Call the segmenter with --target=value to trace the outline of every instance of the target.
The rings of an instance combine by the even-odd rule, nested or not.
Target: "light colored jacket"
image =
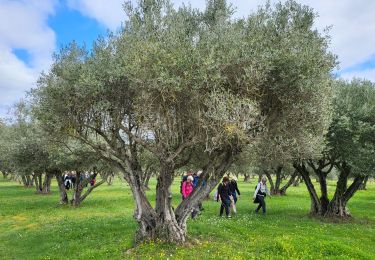
[[[260,181],[257,185],[257,187],[254,193],[254,196],[252,197],[256,197],[256,194],[257,196],[259,189],[260,191],[260,192],[270,195],[269,191],[266,184],[264,184],[261,182]]]

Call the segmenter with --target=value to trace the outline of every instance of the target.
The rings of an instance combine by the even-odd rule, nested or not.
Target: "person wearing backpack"
[[[271,197],[271,196],[266,184],[267,180],[266,176],[264,175],[263,175],[260,182],[257,185],[255,189],[254,196],[253,194],[254,203],[258,203],[259,204],[256,210],[255,209],[255,213],[258,213],[260,209],[261,207],[263,212],[264,216],[266,213],[266,207],[265,198],[267,194]]]
[[[222,183],[219,184],[218,189],[217,201],[221,200],[220,215],[220,217],[222,217],[224,209],[225,209],[226,215],[229,218],[231,218],[230,213],[230,205],[232,196],[230,191],[229,184],[229,179],[228,177],[224,177]]]

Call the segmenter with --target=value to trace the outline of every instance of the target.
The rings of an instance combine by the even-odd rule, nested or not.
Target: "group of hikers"
[[[231,212],[237,214],[236,204],[238,199],[241,195],[240,191],[237,184],[237,176],[225,176],[222,181],[219,185],[217,190],[214,196],[214,200],[221,203],[219,216],[222,217],[225,209],[225,213],[228,218],[231,218]],[[266,214],[266,207],[265,198],[267,195],[271,196],[267,186],[267,177],[263,175],[258,183],[255,188],[255,191],[253,197],[253,202],[258,205],[254,212],[259,214],[259,210],[262,209],[263,214]],[[199,184],[200,178],[202,171],[199,171],[195,173],[191,170],[182,176],[182,179],[180,187],[180,191],[183,200],[187,198]],[[192,218],[194,219],[203,209],[202,202],[192,209]],[[206,185],[203,179],[202,181],[202,185]]]
[[[76,172],[72,171],[65,173],[65,174],[63,178],[65,189],[68,190],[75,187],[77,179]],[[80,176],[80,181],[84,181],[82,180],[87,179],[90,177],[90,173],[86,172],[87,173],[82,173]],[[94,186],[96,182],[96,181],[95,177],[94,179],[90,180],[90,186]],[[87,186],[89,184],[86,184],[86,188]]]

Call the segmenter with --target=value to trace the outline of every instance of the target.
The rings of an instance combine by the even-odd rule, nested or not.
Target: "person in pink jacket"
[[[186,199],[192,192],[194,187],[193,184],[193,178],[192,176],[188,176],[186,181],[184,183],[183,181],[182,187],[182,191],[183,199]]]

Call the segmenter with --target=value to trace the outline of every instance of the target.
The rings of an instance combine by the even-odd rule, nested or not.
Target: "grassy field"
[[[196,258],[207,259],[286,259],[319,259],[323,258],[340,259],[375,259],[375,183],[369,183],[367,191],[359,191],[350,202],[349,207],[355,218],[343,223],[335,223],[309,218],[308,213],[310,204],[307,191],[304,186],[290,188],[286,197],[267,198],[268,216],[252,214],[255,206],[250,200],[255,183],[247,184],[240,182],[241,197],[238,202],[238,215],[231,219],[218,218],[219,204],[211,200],[205,201],[203,214],[196,220],[189,220],[188,225],[189,243],[185,247],[156,243],[149,243],[133,248],[133,236],[137,226],[132,216],[134,207],[130,191],[127,185],[117,180],[113,186],[102,185],[78,208],[57,205],[58,197],[57,186],[53,185],[53,195],[35,195],[33,189],[26,189],[13,182],[0,180],[0,259],[130,259],[134,258],[139,259],[192,259]],[[177,182],[173,190],[176,202],[180,198]],[[154,200],[154,181],[148,195]],[[334,187],[330,185],[330,191],[333,192]]]

